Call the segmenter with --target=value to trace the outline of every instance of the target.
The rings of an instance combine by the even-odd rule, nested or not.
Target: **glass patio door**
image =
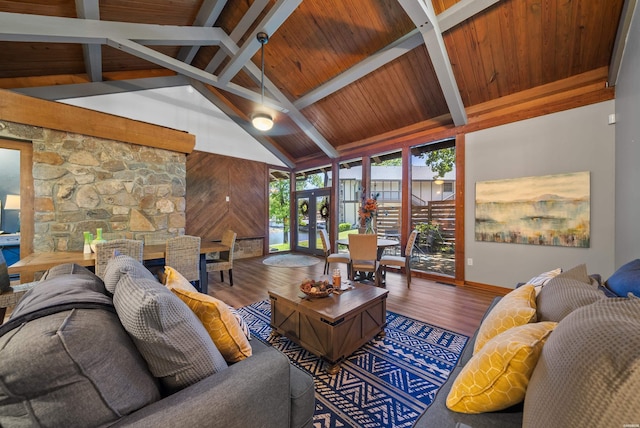
[[[319,255],[323,255],[322,243],[317,233],[319,229],[327,229],[329,226],[328,220],[330,190],[309,190],[296,192],[296,207],[297,231],[295,239],[295,251],[304,252]]]
[[[420,232],[414,250],[411,266],[412,270],[425,272],[450,277],[456,277],[455,240],[456,223],[455,174],[455,140],[451,139],[438,142],[411,147],[412,176],[411,191],[411,217],[412,227]]]

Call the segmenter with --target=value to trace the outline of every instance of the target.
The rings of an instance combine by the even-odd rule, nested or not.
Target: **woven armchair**
[[[95,272],[97,276],[103,279],[108,262],[114,255],[115,250],[121,255],[127,255],[143,263],[143,241],[127,239],[117,239],[111,241],[101,242],[96,244],[96,255]]]
[[[211,272],[220,271],[221,282],[224,282],[224,271],[227,270],[229,274],[229,284],[233,287],[233,278],[232,274],[233,262],[233,255],[235,244],[237,234],[231,230],[228,230],[223,233],[222,244],[229,247],[229,251],[224,251],[219,253],[219,257],[215,258],[207,258],[206,262],[207,264],[206,269],[208,273]]]
[[[200,280],[199,270],[200,262],[200,254],[201,238],[195,236],[183,235],[168,239],[166,242],[165,259],[165,265],[173,268],[189,281],[192,282]]]

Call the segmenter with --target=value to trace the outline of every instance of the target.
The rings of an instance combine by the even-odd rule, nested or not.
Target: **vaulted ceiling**
[[[0,87],[44,98],[61,99],[107,93],[191,84],[290,167],[325,162],[370,147],[414,135],[429,136],[429,131],[466,127],[498,110],[522,116],[521,106],[538,101],[557,104],[578,94],[588,103],[602,99],[614,86],[634,0],[211,0],[0,0]],[[250,126],[251,115],[264,109],[276,119],[274,128],[263,133]],[[261,99],[261,46],[255,35],[262,31],[270,36],[265,48],[264,105]]]

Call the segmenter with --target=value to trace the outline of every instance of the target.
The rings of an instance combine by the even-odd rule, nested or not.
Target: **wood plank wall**
[[[230,228],[236,232],[239,239],[248,238],[266,237],[267,233],[264,219],[267,217],[268,166],[263,163],[197,151],[187,155],[186,233],[210,239],[219,240],[225,230]],[[229,201],[225,201],[228,195]]]

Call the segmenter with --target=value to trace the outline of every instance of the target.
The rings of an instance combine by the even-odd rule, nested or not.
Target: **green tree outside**
[[[448,148],[432,151],[425,153],[421,153],[418,157],[425,159],[425,164],[433,170],[436,174],[433,179],[444,178],[445,174],[452,171],[455,164],[455,147]]]
[[[283,223],[283,242],[288,244],[288,240],[290,225],[289,217],[290,213],[290,181],[287,179],[278,179],[270,182],[269,202],[269,217],[277,223]]]

